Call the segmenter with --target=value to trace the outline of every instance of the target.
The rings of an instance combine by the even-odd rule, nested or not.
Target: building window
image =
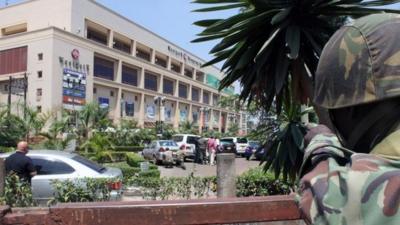
[[[108,40],[107,34],[105,34],[96,30],[92,29],[93,28],[88,27],[87,32],[87,39],[89,39],[101,44],[106,45],[107,45],[107,38]]]
[[[192,101],[196,101],[198,102],[200,101],[199,97],[200,93],[199,95],[200,90],[195,88],[192,88]]]
[[[184,75],[188,77],[193,78],[193,71],[189,69],[185,69],[184,71]]]
[[[150,53],[146,51],[139,48],[137,48],[136,52],[136,56],[139,58],[143,59],[147,61],[150,61]]]
[[[135,116],[134,115],[134,104],[133,102],[131,103],[126,102],[125,105],[125,112],[126,116],[131,117]]]
[[[42,88],[38,88],[36,91],[36,95],[37,97],[41,97],[42,95]]]
[[[155,58],[155,64],[165,68],[167,67],[167,61],[157,56]]]
[[[110,97],[114,97],[114,91],[110,91]]]
[[[110,80],[114,80],[114,62],[110,60],[108,60],[98,57],[95,56],[94,59],[94,76]]]
[[[209,98],[210,94],[208,92],[204,92],[203,95],[203,103],[205,104],[209,104],[210,99]]]
[[[121,93],[121,97],[123,100],[125,96],[124,93]]]
[[[122,83],[134,86],[137,86],[138,84],[138,70],[127,66],[122,65]]]
[[[213,95],[213,106],[218,106],[218,103],[219,99],[218,95]]]
[[[37,74],[38,78],[42,78],[42,71],[38,71]]]
[[[93,94],[96,94],[97,92],[97,88],[95,86],[93,89]]]
[[[43,53],[39,53],[38,56],[38,60],[41,61],[43,60]]]
[[[171,70],[177,73],[181,73],[181,68],[178,64],[172,63],[171,64]]]
[[[172,80],[164,79],[163,82],[163,92],[164,94],[168,94],[173,95],[174,93],[173,94],[174,88],[174,82]]]
[[[8,74],[22,72],[27,70],[27,47],[25,46],[23,47],[16,48],[0,51],[0,75],[4,74]]]
[[[187,99],[187,85],[183,84],[179,84],[179,97]]]
[[[113,46],[113,48],[124,52],[130,54],[131,52],[131,44],[121,41],[117,39],[114,39]]]
[[[42,112],[42,106],[37,106],[37,112],[40,113]]]
[[[145,89],[156,91],[157,91],[158,88],[156,87],[158,86],[157,83],[157,76],[149,73],[145,73]]]

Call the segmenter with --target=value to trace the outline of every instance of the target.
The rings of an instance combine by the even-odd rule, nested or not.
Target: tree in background
[[[298,162],[302,159],[303,137],[306,131],[304,125],[300,123],[300,103],[307,104],[313,97],[313,81],[318,62],[322,49],[327,41],[338,28],[351,18],[357,18],[374,13],[387,12],[399,13],[398,10],[388,9],[383,7],[399,2],[398,0],[373,0],[369,1],[355,0],[264,0],[194,0],[195,3],[207,4],[212,6],[196,10],[196,12],[203,12],[238,9],[238,14],[225,19],[213,19],[201,20],[194,24],[205,28],[193,42],[198,42],[221,39],[219,43],[212,48],[210,52],[216,57],[202,66],[210,65],[224,61],[221,70],[227,74],[220,83],[220,91],[238,80],[243,88],[239,98],[248,103],[254,102],[268,113],[274,101],[276,113],[280,117],[282,110],[284,121],[272,138],[268,147],[274,149],[267,158],[265,169],[274,169],[277,176],[281,173],[294,179],[299,166]],[[315,108],[321,122],[329,125],[329,118],[324,111]]]

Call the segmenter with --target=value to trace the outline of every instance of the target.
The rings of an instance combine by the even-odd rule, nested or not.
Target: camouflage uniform
[[[347,224],[351,225],[382,224],[400,225],[400,128],[395,130],[371,150],[370,154],[355,153],[341,147],[340,143],[335,135],[323,134],[314,137],[306,149],[302,169],[297,200],[306,221],[313,224]],[[400,16],[393,14],[378,14],[362,18],[340,29],[330,40],[325,47],[320,59],[315,80],[316,91],[314,100],[316,104],[328,109],[333,109],[363,104],[400,96]]]

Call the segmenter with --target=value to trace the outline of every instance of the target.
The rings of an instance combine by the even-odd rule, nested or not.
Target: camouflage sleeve
[[[341,150],[338,140],[333,136],[321,135],[317,135],[310,143],[306,150],[303,167],[303,172],[299,184],[298,194],[296,199],[305,221],[310,224],[360,224],[364,225],[373,224],[385,224],[396,225],[400,224],[400,214],[398,209],[400,201],[400,161],[384,159],[374,155],[366,154],[356,154],[348,155],[346,151]]]

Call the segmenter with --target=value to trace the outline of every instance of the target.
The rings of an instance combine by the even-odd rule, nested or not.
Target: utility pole
[[[26,119],[27,103],[27,94],[28,82],[27,75],[28,74],[24,73],[24,78],[23,87],[24,97],[23,95],[24,101],[24,119]]]
[[[12,91],[11,93],[12,89],[12,78],[10,75],[9,79],[8,92],[8,116],[12,115],[11,114],[11,97]]]

